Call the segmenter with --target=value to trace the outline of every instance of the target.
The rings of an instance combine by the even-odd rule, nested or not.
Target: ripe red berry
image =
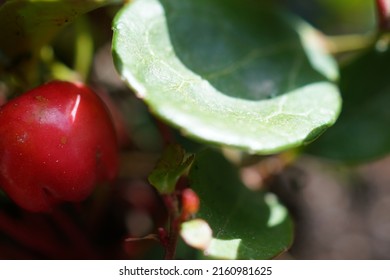
[[[104,104],[94,92],[84,85],[58,81],[53,81],[32,90],[8,102],[0,108],[0,186],[19,206],[32,211],[48,211],[56,204],[63,201],[76,202],[82,201],[90,195],[97,183],[114,179],[118,168],[117,142],[115,131],[110,116]]]

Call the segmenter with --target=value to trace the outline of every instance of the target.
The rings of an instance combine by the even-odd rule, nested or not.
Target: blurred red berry
[[[187,188],[182,191],[182,212],[184,216],[192,215],[198,212],[199,208],[199,204],[200,204],[198,195],[191,189]]]

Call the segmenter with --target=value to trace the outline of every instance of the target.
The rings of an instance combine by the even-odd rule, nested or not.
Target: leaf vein
[[[221,69],[205,75],[206,79],[215,79],[232,74],[233,73],[241,68],[243,68],[253,62],[253,61],[262,57],[271,56],[279,54],[284,51],[293,49],[296,45],[291,42],[285,42],[278,45],[270,46],[266,48],[257,48],[250,51],[239,60]]]

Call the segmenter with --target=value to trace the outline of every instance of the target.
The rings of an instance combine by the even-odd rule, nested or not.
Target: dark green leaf
[[[206,220],[213,231],[213,240],[204,253],[210,257],[228,259],[269,259],[288,249],[292,241],[292,222],[286,210],[277,200],[273,194],[261,192],[252,192],[245,187],[240,180],[236,168],[224,159],[222,155],[209,151],[198,154],[189,174],[191,186],[200,198],[200,210],[196,217]]]
[[[170,145],[164,150],[160,159],[158,162],[156,167],[148,177],[150,183],[162,194],[168,194],[174,191],[176,184],[179,179],[188,169],[191,165],[194,159],[194,155],[189,155],[178,145]]]
[[[330,129],[327,133],[316,142],[308,147],[308,152],[332,159],[354,163],[371,160],[385,155],[390,152],[390,82],[388,78],[388,73],[390,73],[390,50],[380,51],[373,48],[353,62],[344,67],[341,72],[341,77],[340,86],[343,97],[343,111],[336,125]]]
[[[184,134],[205,142],[236,147],[254,153],[273,153],[312,141],[337,119],[340,108],[340,100],[337,87],[328,80],[337,78],[337,69],[332,59],[324,53],[313,29],[300,21],[277,13],[255,1],[221,0],[136,0],[123,8],[114,21],[113,54],[117,68],[121,75],[147,104],[154,113],[169,123],[181,129]]]

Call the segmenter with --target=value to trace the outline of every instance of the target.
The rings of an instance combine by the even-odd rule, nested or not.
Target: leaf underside
[[[337,78],[337,70],[329,56],[323,53],[312,28],[295,19],[275,13],[273,9],[252,1],[222,0],[211,1],[201,0],[184,1],[180,0],[136,0],[123,8],[114,21],[113,56],[117,69],[124,79],[149,106],[151,111],[167,122],[181,130],[183,134],[204,142],[235,147],[254,153],[267,154],[298,146],[313,140],[336,121],[340,108],[340,99],[337,87],[329,79]]]

